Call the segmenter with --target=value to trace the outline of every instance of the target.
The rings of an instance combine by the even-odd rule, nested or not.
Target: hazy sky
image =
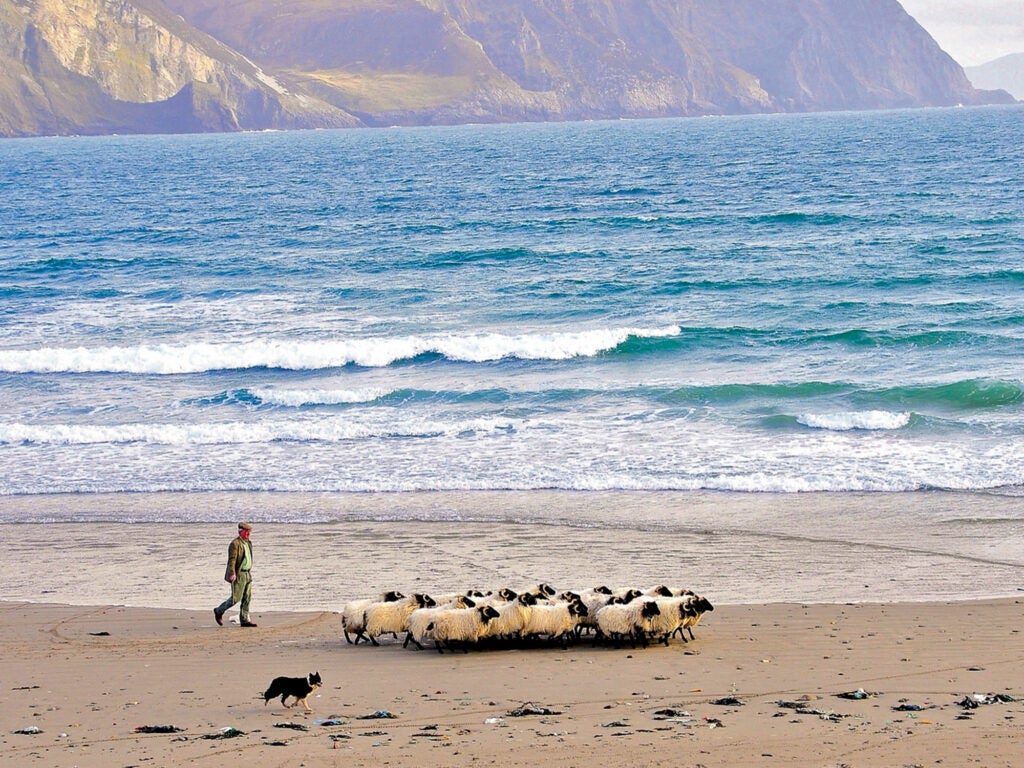
[[[923,26],[947,53],[963,66],[983,64],[1010,53],[1024,53],[1024,0],[900,0],[905,10]]]

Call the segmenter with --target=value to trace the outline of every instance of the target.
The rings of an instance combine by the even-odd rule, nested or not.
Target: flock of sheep
[[[490,593],[472,589],[462,593],[430,596],[419,592],[408,596],[393,590],[372,598],[349,601],[342,609],[342,626],[345,639],[352,645],[364,640],[378,646],[378,637],[405,635],[403,648],[411,643],[422,650],[425,642],[432,641],[439,653],[445,648],[463,648],[493,643],[556,642],[564,647],[587,634],[596,642],[648,646],[652,641],[668,644],[675,635],[687,643],[686,632],[693,639],[693,629],[704,613],[713,610],[711,602],[687,589],[672,589],[664,585],[645,590],[629,588],[615,590],[602,586],[584,590],[558,592],[545,583],[521,592],[505,588]]]

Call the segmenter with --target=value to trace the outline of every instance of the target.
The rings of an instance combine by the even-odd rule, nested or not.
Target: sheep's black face
[[[480,613],[482,621],[486,623],[500,615],[494,607],[490,606],[484,606],[478,609]]]
[[[601,585],[601,586],[594,587],[592,591],[599,594],[611,595],[612,591],[609,587]]]
[[[705,598],[702,597],[697,599],[696,606],[700,611],[709,612],[714,610],[713,605]]]
[[[476,607],[476,602],[468,597],[462,597],[461,602],[462,606],[466,608],[472,608]]]
[[[503,588],[499,590],[498,594],[501,599],[508,601],[514,600],[518,595],[512,590],[508,588]]]
[[[413,597],[415,597],[417,605],[422,608],[425,607],[432,607],[436,606],[436,601],[428,595],[424,594],[417,594]]]
[[[526,606],[537,605],[537,597],[531,593],[524,593],[519,595],[518,599],[521,604]]]
[[[569,613],[574,616],[581,617],[587,616],[589,612],[585,604],[577,600],[569,603]]]
[[[671,589],[664,585],[660,585],[653,590],[655,594],[659,596],[668,597],[672,596]]]
[[[641,616],[645,618],[649,618],[660,614],[660,610],[657,604],[652,601],[644,602],[641,612]]]
[[[385,594],[384,598],[384,602],[394,602],[400,600],[404,598],[403,594],[397,591],[390,591]]]
[[[553,587],[545,583],[539,585],[538,591],[544,595],[548,597],[555,596],[556,592]]]

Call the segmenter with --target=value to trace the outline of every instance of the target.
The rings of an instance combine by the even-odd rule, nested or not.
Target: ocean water
[[[946,490],[1024,496],[1024,108],[1019,107],[585,123],[213,135],[53,138],[0,141],[0,498],[59,494],[69,517],[83,494],[183,492],[576,491],[888,492]],[[222,514],[211,504],[188,514],[212,522]],[[8,504],[4,522],[33,518]]]

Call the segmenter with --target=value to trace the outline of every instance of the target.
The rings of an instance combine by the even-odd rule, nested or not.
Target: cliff
[[[208,131],[676,116],[733,113],[862,109],[1010,102],[1009,94],[975,90],[962,70],[894,0],[354,0],[0,0],[0,135]]]
[[[193,28],[158,3],[147,0],[29,0],[23,4],[0,0],[0,136],[77,134],[226,131],[242,129],[355,126],[357,119],[289,87],[238,53]]]

